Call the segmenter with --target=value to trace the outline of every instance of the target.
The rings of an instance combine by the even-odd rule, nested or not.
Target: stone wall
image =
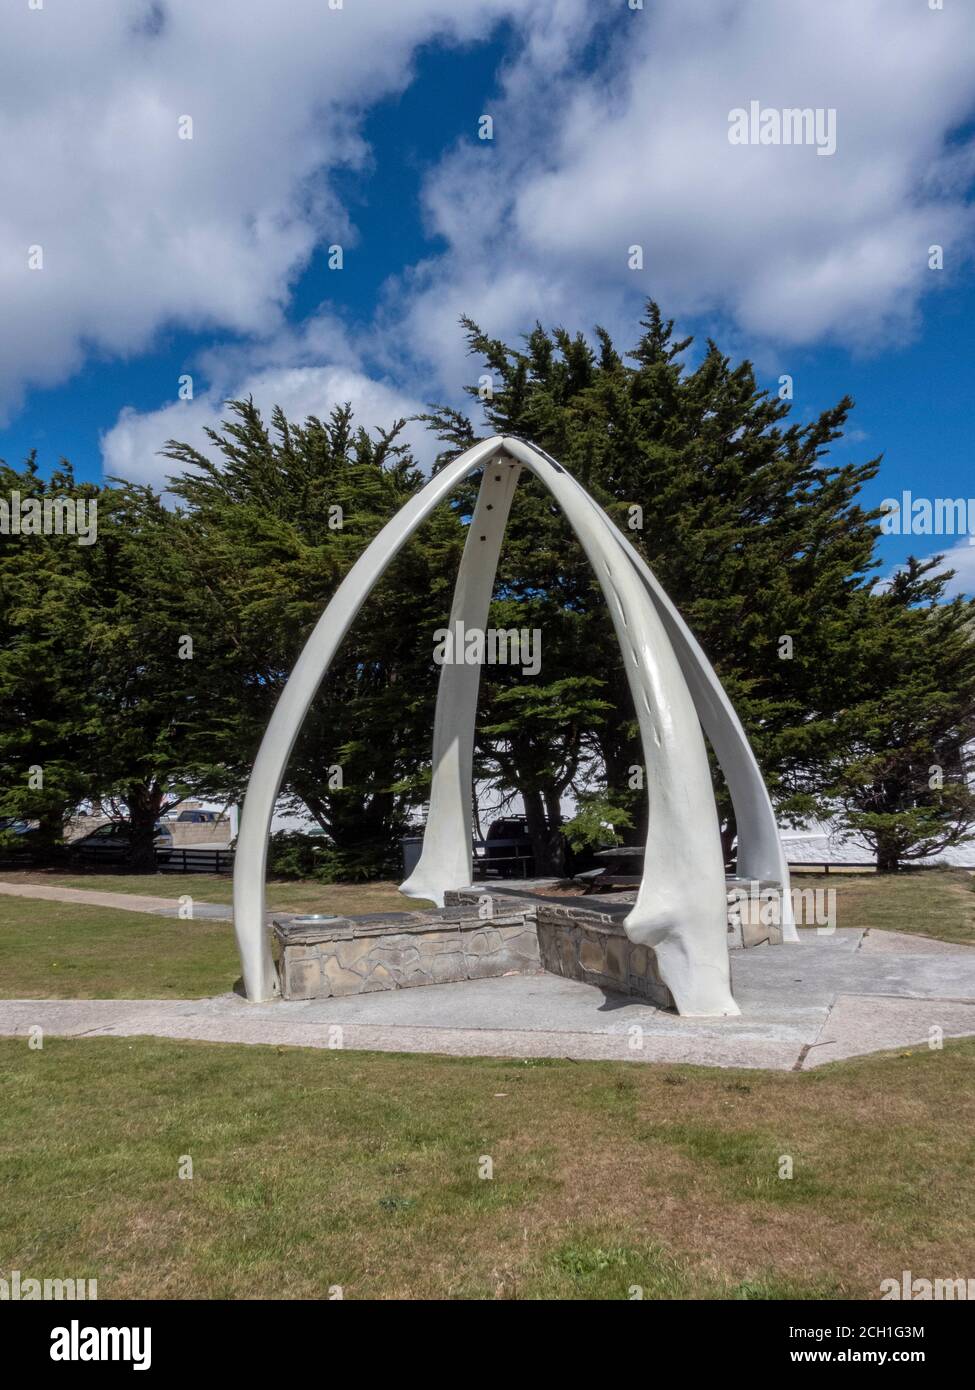
[[[489,899],[497,912],[509,904],[535,911],[540,966],[547,972],[596,986],[612,992],[636,996],[663,1008],[674,1008],[672,996],[659,976],[653,949],[630,942],[621,921],[629,910],[629,905],[622,905],[614,911],[580,904],[580,898],[527,898],[498,894]],[[447,903],[485,903],[485,896],[471,889],[446,894]]]
[[[210,848],[228,848],[231,838],[229,817],[221,816],[217,821],[201,823],[170,821],[164,822],[171,834],[174,847],[181,848],[205,847]],[[67,822],[64,833],[64,840],[69,843],[91,833],[102,825],[110,823],[110,817],[95,814],[85,817],[74,817]]]
[[[636,996],[663,1008],[673,1007],[673,999],[657,973],[655,954],[651,948],[631,942],[620,923],[577,911],[563,915],[559,910],[539,909],[537,927],[540,957],[545,971],[597,986],[608,991]]]
[[[329,919],[319,922],[286,915],[274,919],[279,948],[282,992],[285,999],[311,999],[543,971],[639,999],[662,1008],[673,1008],[673,999],[660,978],[653,949],[629,941],[622,924],[630,904],[467,890],[446,893],[445,909]]]
[[[282,995],[287,999],[311,999],[500,976],[511,973],[537,973],[541,967],[533,912],[516,907],[483,919],[469,909],[394,913],[336,919],[314,924],[289,916],[274,918],[275,934],[279,943]]]
[[[730,950],[745,949],[766,944],[773,945],[782,944],[783,938],[781,920],[783,901],[780,884],[769,880],[749,880],[731,878],[727,879],[729,911],[728,940]]]

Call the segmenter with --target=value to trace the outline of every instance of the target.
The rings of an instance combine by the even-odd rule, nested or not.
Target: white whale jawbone
[[[647,946],[654,951],[659,976],[669,990],[679,1015],[690,1017],[739,1017],[741,1012],[731,993],[730,965],[726,946],[723,960],[714,950],[702,949],[703,942],[695,942],[694,925],[689,917],[672,908],[665,913],[644,914],[638,908],[623,921],[627,936],[635,943]]]
[[[426,884],[417,880],[415,874],[399,885],[399,893],[412,900],[433,902],[436,907],[440,908],[444,907],[445,889],[438,884]],[[457,885],[464,887],[469,885]]]
[[[739,874],[780,883],[783,891],[783,937],[796,940],[788,899],[789,875],[770,800],[743,729],[705,656],[642,558],[589,495],[554,459],[521,439],[499,435],[477,443],[434,475],[368,545],[344,578],[308,640],[278,700],[254,764],[242,813],[234,872],[234,923],[247,998],[258,1002],[280,993],[265,917],[265,876],[268,840],[276,800],[300,727],[336,652],[366,598],[402,546],[462,479],[481,468],[482,478],[455,590],[450,622],[486,627],[500,545],[521,466],[530,469],[560,505],[597,575],[621,651],[639,725],[651,818],[639,897],[624,926],[631,940],[654,948],[661,976],[682,1015],[731,1018],[741,1013],[731,996],[724,863],[702,722],[728,779],[740,833]],[[443,905],[446,890],[470,886],[473,873],[471,795],[473,747],[479,672],[477,667],[451,662],[444,665],[438,690],[430,803],[420,860],[400,889],[405,896]]]

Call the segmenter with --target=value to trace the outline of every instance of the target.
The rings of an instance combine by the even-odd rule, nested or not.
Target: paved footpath
[[[196,1041],[445,1054],[657,1062],[804,1071],[834,1060],[885,1050],[928,1047],[940,1037],[975,1036],[975,949],[897,933],[843,929],[830,934],[802,930],[800,945],[758,948],[732,954],[733,987],[743,1014],[735,1019],[687,1019],[584,984],[547,974],[508,977],[321,1000],[251,1004],[234,994],[195,1000],[0,1000],[0,1035],[24,1036],[38,1024],[50,1034],[69,1037],[148,1036]]]
[[[162,916],[178,917],[180,908],[179,899],[148,895],[141,895],[110,891],[78,889],[50,884],[25,884],[0,881],[0,894],[31,899],[103,907]],[[206,903],[194,898],[193,907],[194,918],[209,918],[232,921],[232,908],[228,905]]]

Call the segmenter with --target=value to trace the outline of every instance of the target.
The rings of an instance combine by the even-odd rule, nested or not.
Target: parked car
[[[524,817],[511,816],[497,819],[489,826],[484,843],[484,857],[492,869],[496,870],[501,877],[530,877],[534,870],[533,848]]]
[[[26,820],[9,817],[0,817],[0,833],[6,833],[18,835],[18,836],[28,834],[33,828],[30,822]]]
[[[69,848],[72,856],[83,860],[104,863],[125,861],[129,855],[131,840],[130,826],[125,822],[109,822],[77,840],[73,841]],[[173,846],[172,832],[161,822],[156,822],[154,840],[157,862],[164,863],[170,859]]]
[[[213,824],[220,820],[220,813],[208,810],[191,809],[179,812],[175,819],[179,823]]]

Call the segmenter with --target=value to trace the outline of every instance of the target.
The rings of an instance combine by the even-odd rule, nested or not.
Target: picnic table
[[[645,851],[644,846],[618,846],[595,852],[594,858],[606,862],[597,869],[588,871],[577,876],[580,880],[584,881],[586,894],[609,887],[623,888],[638,887],[642,878],[642,867]]]

